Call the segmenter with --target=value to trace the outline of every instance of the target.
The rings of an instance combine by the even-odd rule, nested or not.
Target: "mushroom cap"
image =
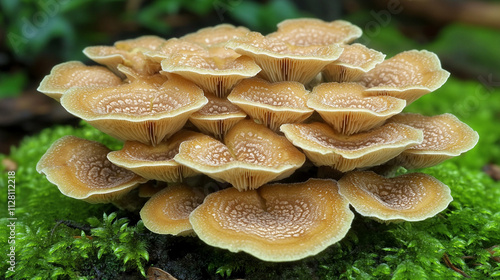
[[[44,173],[49,181],[57,186],[62,194],[72,198],[84,200],[91,203],[107,203],[118,199],[140,184],[148,181],[132,172],[112,164],[106,157],[107,153],[111,150],[97,142],[83,139],[73,136],[64,136],[53,143],[37,164],[36,169],[38,173]]]
[[[248,28],[240,26],[236,27],[230,24],[220,24],[212,27],[208,27],[200,29],[196,32],[188,34],[180,38],[185,41],[191,42],[205,47],[211,47],[223,44],[232,39],[246,35],[250,31]]]
[[[224,137],[225,144],[209,136],[203,136],[184,142],[180,145],[179,153],[174,157],[175,161],[194,169],[216,180],[230,183],[237,189],[241,191],[251,189],[255,189],[270,181],[288,177],[305,162],[305,156],[283,137],[276,134],[266,127],[248,120],[244,120],[237,123]]]
[[[386,55],[372,49],[370,49],[363,45],[358,43],[350,45],[343,45],[344,50],[338,60],[329,64],[323,69],[322,73],[325,80],[331,82],[353,82],[358,80],[361,76],[374,68],[378,64],[384,61]]]
[[[421,173],[410,173],[391,178],[386,178],[371,171],[357,171],[346,173],[339,181],[340,194],[347,198],[351,205],[355,208],[357,212],[364,216],[374,217],[379,220],[388,221],[420,221],[434,216],[445,209],[453,199],[450,193],[449,187],[433,177],[429,175]]]
[[[112,88],[73,88],[66,92],[61,99],[61,103],[66,110],[72,114],[85,120],[90,124],[103,132],[121,140],[137,141],[145,144],[156,145],[164,139],[169,137],[182,128],[191,113],[200,109],[208,102],[200,88],[188,81],[179,77],[173,77],[159,87],[142,80],[138,80]]]
[[[160,64],[162,60],[167,58],[177,53],[181,52],[198,53],[203,53],[207,52],[205,48],[199,45],[189,41],[183,40],[176,38],[171,38],[160,45],[155,49],[144,52],[144,55],[150,59]]]
[[[337,183],[332,180],[310,179],[306,182],[293,184],[278,184],[266,185],[256,190],[239,192],[233,188],[227,189],[208,195],[203,203],[192,212],[189,219],[195,232],[199,238],[209,245],[226,249],[235,252],[243,251],[265,261],[281,262],[298,260],[316,254],[342,239],[350,228],[354,215],[349,209],[347,200],[338,193]]]
[[[354,25],[349,22],[342,20],[337,20],[330,22],[326,22],[318,19],[310,18],[303,18],[299,19],[290,19],[279,22],[277,31],[266,36],[281,40],[293,45],[301,46],[322,45],[329,45],[339,43],[347,44],[362,36],[362,31],[359,27]]]
[[[129,170],[141,176],[150,180],[155,180],[169,182],[180,182],[185,178],[199,174],[194,170],[182,165],[173,160],[174,156],[178,153],[179,145],[183,142],[201,135],[200,133],[185,130],[181,130],[168,139],[161,142],[155,146],[148,145],[138,142],[130,141],[126,141],[122,149],[118,151],[111,152],[106,156],[110,161],[116,165]]]
[[[151,75],[145,75],[142,73],[137,72],[137,71],[130,67],[126,66],[120,63],[117,67],[117,71],[118,71],[125,76],[125,82],[129,83],[134,81],[141,80],[152,85],[159,87],[164,83],[167,81],[167,77],[158,73]]]
[[[449,77],[450,73],[442,69],[440,61],[436,54],[425,50],[418,51],[416,50],[410,50],[398,54],[391,58],[386,60],[361,77],[359,83],[368,88],[366,94],[373,95],[388,95],[404,99],[409,104],[426,94],[436,90],[442,86]]]
[[[37,90],[54,99],[59,101],[65,91],[73,87],[97,87],[101,86],[104,87],[121,85],[122,81],[121,78],[117,76],[107,68],[100,66],[88,66],[78,61],[69,61],[57,65],[53,67],[49,75],[46,75],[40,84]]]
[[[409,126],[400,124],[387,124],[369,131],[348,136],[335,133],[327,124],[315,122],[310,124],[285,124],[281,126],[281,130],[285,135],[295,146],[300,147],[310,160],[317,166],[330,166],[342,172],[346,172],[357,168],[375,166],[386,162],[395,157],[409,147],[416,145],[423,141],[423,134],[421,130],[413,128]]]
[[[227,48],[234,49],[237,53],[251,57],[263,70],[259,73],[264,79],[272,82],[287,81],[296,81],[306,85],[309,82],[328,64],[338,59],[343,50],[340,46],[336,44],[325,46],[296,46],[289,44],[277,39],[266,37],[257,32],[250,32],[246,36],[234,39],[225,44]]]
[[[159,234],[186,235],[192,233],[192,227],[189,221],[189,216],[192,211],[202,203],[205,196],[200,190],[182,184],[167,187],[154,195],[148,200],[140,211],[140,215],[146,228],[155,233]]]
[[[313,88],[312,92],[308,95],[307,106],[318,112],[321,116],[336,132],[349,135],[355,133],[368,130],[382,125],[388,118],[399,113],[405,108],[406,104],[405,100],[389,96],[363,96],[366,88],[356,83],[323,83]]]
[[[205,96],[208,100],[208,103],[198,111],[193,113],[188,119],[201,131],[206,134],[212,135],[218,139],[222,139],[227,132],[237,123],[245,118],[246,116],[245,112],[235,105],[230,102],[226,99],[220,98],[210,94],[205,94]]]
[[[478,133],[462,122],[455,116],[448,113],[431,117],[418,114],[406,113],[397,115],[388,120],[387,122],[403,124],[422,130],[424,137],[422,143],[409,148],[396,158],[396,162],[409,169],[416,168],[422,168],[436,165],[448,159],[459,155],[473,148],[477,143],[479,139]]]
[[[244,80],[237,84],[228,96],[228,100],[241,108],[257,122],[261,123],[275,131],[277,131],[282,124],[300,122],[308,118],[314,111],[306,106],[308,92],[301,83],[288,81],[272,83],[258,78],[254,78]]]

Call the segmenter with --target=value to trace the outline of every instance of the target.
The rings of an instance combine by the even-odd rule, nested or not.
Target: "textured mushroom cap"
[[[462,122],[452,114],[444,114],[430,117],[417,114],[406,113],[397,115],[387,121],[390,122],[404,124],[422,130],[424,134],[423,143],[409,148],[396,158],[396,162],[409,169],[416,168],[422,168],[436,165],[448,159],[459,155],[473,148],[477,143],[479,139],[479,135],[466,124]]]
[[[202,54],[206,52],[205,48],[197,44],[188,41],[175,38],[171,38],[160,45],[155,49],[144,52],[144,55],[150,59],[160,64],[162,60],[180,52],[198,53]]]
[[[269,181],[282,179],[289,176],[305,162],[305,156],[283,137],[276,134],[265,127],[248,120],[243,120],[236,124],[224,137],[225,144],[208,136],[204,136],[184,142],[180,146],[179,152],[173,160],[190,167],[219,181],[229,182],[240,191],[258,188]]]
[[[323,70],[322,73],[326,81],[335,82],[353,82],[358,80],[361,76],[374,68],[378,64],[384,61],[386,55],[372,49],[370,49],[363,45],[357,43],[350,45],[343,45],[344,50],[337,61],[327,65]]]
[[[189,216],[191,212],[203,202],[204,196],[202,192],[188,186],[181,184],[167,187],[154,195],[149,199],[141,210],[140,215],[146,228],[155,233],[160,234],[185,235],[192,232],[192,227],[189,221]]]
[[[167,77],[158,73],[151,75],[145,75],[136,71],[132,68],[124,65],[120,63],[117,67],[118,71],[125,76],[125,82],[129,82],[127,83],[138,81],[136,80],[141,80],[152,85],[159,87],[168,80]]]
[[[203,134],[185,130],[181,130],[168,139],[161,142],[154,147],[138,142],[126,141],[122,149],[119,151],[110,152],[106,157],[114,164],[134,172],[142,177],[152,180],[156,180],[168,182],[180,182],[185,178],[199,174],[194,170],[178,163],[173,160],[174,156],[178,153],[179,145],[183,142]]]
[[[280,184],[266,185],[256,190],[243,192],[239,192],[233,188],[227,189],[208,195],[203,204],[193,211],[189,218],[194,230],[201,240],[212,246],[228,249],[232,252],[244,251],[262,260],[278,262],[298,260],[316,254],[342,239],[350,228],[354,215],[349,209],[347,200],[338,193],[337,183],[332,180],[309,179],[307,182],[294,184]]]
[[[66,92],[61,99],[61,103],[66,110],[72,114],[85,120],[98,129],[118,139],[136,141],[146,144],[156,145],[164,139],[169,137],[182,128],[191,113],[203,107],[208,101],[204,96],[202,90],[190,82],[179,77],[173,77],[159,87],[141,80],[111,88],[73,88]]]
[[[282,124],[300,122],[308,118],[314,111],[306,106],[308,92],[303,85],[297,82],[283,82],[271,83],[258,78],[253,78],[244,80],[237,84],[228,96],[228,100],[241,108],[257,122],[261,123],[275,131],[277,131]]]
[[[262,69],[260,75],[265,79],[272,82],[287,81],[296,81],[306,85],[309,82],[328,64],[338,59],[343,49],[337,45],[319,46],[296,46],[289,44],[277,39],[266,37],[257,32],[250,32],[246,36],[234,39],[227,43],[226,47],[232,49],[241,54],[251,57]]]
[[[101,66],[88,66],[78,61],[69,61],[57,65],[53,67],[49,75],[46,75],[40,84],[37,90],[54,99],[59,101],[65,91],[73,87],[97,87],[101,86],[103,87],[120,85],[122,82],[121,78],[117,76],[112,72],[106,68]]]
[[[359,81],[362,85],[368,87],[367,94],[374,95],[388,95],[404,99],[409,104],[426,94],[436,90],[444,84],[449,77],[450,73],[442,69],[440,61],[436,54],[425,50],[419,51],[415,50],[411,50],[400,53],[393,57],[379,64],[373,69],[361,77]]]
[[[208,100],[208,103],[198,111],[192,114],[188,119],[203,133],[212,135],[218,139],[222,139],[227,132],[237,123],[245,118],[246,116],[245,112],[238,107],[227,100],[228,99],[219,98],[210,94],[205,94],[205,96]]]
[[[453,199],[452,198],[449,187],[429,175],[421,173],[411,173],[392,178],[385,178],[370,171],[365,171],[361,172],[350,172],[343,176],[339,181],[340,192],[361,215],[367,216],[386,221],[420,221],[434,216],[445,209]]]
[[[317,122],[309,124],[286,124],[281,126],[281,130],[285,135],[295,146],[300,147],[310,160],[317,166],[330,166],[342,172],[346,172],[357,168],[375,166],[386,162],[395,157],[409,147],[416,145],[423,141],[423,134],[421,130],[400,124],[387,124],[378,128],[365,132],[348,136],[335,133],[327,124]]]
[[[236,27],[230,24],[220,24],[213,27],[209,27],[200,29],[197,32],[188,34],[180,38],[181,39],[190,42],[195,43],[202,46],[210,47],[223,44],[232,39],[243,36],[251,31],[247,28],[243,27]]]
[[[308,96],[307,105],[317,111],[328,124],[337,132],[343,134],[351,134],[371,129],[379,126],[383,124],[385,120],[396,114],[400,113],[404,108],[406,104],[405,100],[389,96],[374,96],[370,97],[364,96],[365,87],[354,83],[324,83],[315,87]]]
[[[308,18],[303,18],[301,19],[291,19],[285,20],[279,23],[277,32],[269,34],[268,37],[275,38],[297,46],[328,45],[339,43],[347,44],[362,36],[362,30],[349,22],[342,20],[338,20],[330,22],[326,22],[318,19]]]
[[[110,150],[102,144],[72,136],[65,136],[54,142],[37,164],[36,168],[37,172],[45,174],[48,181],[56,185],[63,194],[69,197],[84,200],[91,203],[107,203],[126,195],[129,191],[148,180],[138,176],[132,172],[112,164],[106,157],[107,154]]]

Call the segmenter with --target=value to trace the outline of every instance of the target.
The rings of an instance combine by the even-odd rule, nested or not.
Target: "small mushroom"
[[[412,50],[400,53],[393,57],[381,63],[360,78],[359,83],[368,88],[366,94],[373,95],[388,95],[404,99],[409,104],[426,94],[436,90],[442,86],[449,77],[450,73],[442,69],[440,61],[436,54],[425,50],[420,51]]]
[[[244,120],[237,123],[226,135],[223,143],[209,136],[203,136],[184,142],[180,145],[179,152],[173,159],[179,163],[194,169],[216,180],[230,183],[240,191],[257,188],[270,181],[288,177],[305,162],[305,156],[283,137],[276,134],[265,126],[257,124],[249,120]]]
[[[430,117],[417,114],[406,113],[397,115],[388,120],[388,122],[403,124],[422,130],[424,134],[423,143],[409,148],[402,153],[395,159],[395,163],[399,164],[409,169],[430,167],[438,164],[448,159],[459,155],[473,148],[477,143],[479,139],[478,133],[462,122],[455,116],[451,114],[444,114]]]
[[[295,146],[300,147],[310,160],[317,166],[330,166],[342,172],[346,172],[357,168],[375,166],[386,162],[395,157],[408,148],[415,145],[420,144],[423,140],[423,134],[421,130],[413,128],[409,126],[400,124],[387,124],[369,131],[348,136],[335,133],[327,124],[317,122],[309,124],[285,124],[281,126],[281,130],[285,135]]]
[[[256,190],[240,192],[233,188],[227,189],[208,195],[203,203],[191,213],[189,219],[195,232],[199,238],[209,245],[226,249],[232,252],[244,251],[262,260],[275,262],[294,261],[316,254],[342,239],[346,234],[351,226],[354,215],[349,209],[348,201],[339,194],[337,183],[331,180],[310,179],[303,183],[266,185]]]
[[[107,134],[124,141],[128,140],[135,141],[154,146],[172,135],[183,127],[191,113],[203,107],[208,101],[204,96],[202,90],[190,82],[179,77],[173,77],[159,87],[142,80],[137,80],[130,83],[114,87],[102,88],[74,88],[67,91],[61,99],[61,103],[66,110],[72,114],[87,121],[88,123]]]
[[[238,85],[236,85],[229,95],[228,100],[241,108],[257,122],[263,124],[276,132],[282,124],[300,122],[308,118],[314,111],[306,106],[308,92],[301,83],[287,81],[283,82],[271,83],[258,78],[242,80]]]
[[[137,175],[132,172],[112,164],[105,156],[111,151],[100,143],[83,139],[73,136],[64,136],[52,144],[37,164],[36,169],[38,173],[44,173],[49,181],[57,186],[62,194],[72,198],[79,199],[92,203],[107,203],[119,199],[125,195],[131,190],[147,180]]]
[[[209,27],[200,29],[197,32],[188,34],[180,38],[182,40],[194,43],[207,48],[222,45],[228,41],[235,38],[243,36],[251,31],[244,27],[236,27],[230,24],[220,24],[213,27]]]
[[[287,81],[295,81],[306,84],[315,78],[318,73],[327,65],[338,59],[343,49],[336,44],[325,46],[296,46],[274,38],[266,37],[257,32],[250,32],[246,36],[234,39],[225,44],[227,48],[234,49],[237,53],[251,57],[263,70],[258,74],[265,79],[272,82]]]
[[[405,108],[406,104],[405,100],[389,96],[363,96],[366,88],[358,84],[352,83],[322,83],[314,88],[308,97],[307,106],[318,112],[321,116],[336,132],[348,135],[368,130],[382,125],[388,118],[399,113]]]
[[[371,217],[383,221],[420,221],[434,216],[448,207],[449,203],[453,200],[451,196],[449,187],[431,176],[423,173],[411,173],[392,178],[386,178],[369,171],[356,171],[345,174],[339,181],[340,194],[344,196],[356,210],[360,215]]]
[[[140,211],[140,215],[146,228],[155,233],[160,234],[183,235],[188,235],[192,234],[193,230],[189,220],[190,213],[203,202],[204,194],[195,188],[180,184],[169,186],[154,195],[148,200]]]
[[[106,156],[110,161],[116,165],[129,170],[141,176],[150,180],[155,180],[167,182],[180,182],[185,178],[199,174],[194,170],[182,165],[173,160],[174,156],[178,153],[179,145],[183,142],[202,134],[185,130],[181,130],[168,139],[161,142],[154,147],[138,142],[130,141],[126,141],[122,149],[118,151],[111,152]]]

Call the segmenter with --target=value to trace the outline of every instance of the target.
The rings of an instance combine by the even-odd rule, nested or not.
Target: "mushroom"
[[[146,228],[153,232],[158,234],[185,235],[193,234],[193,230],[189,220],[189,216],[192,211],[202,203],[205,196],[201,191],[183,184],[169,186],[151,197],[145,204],[140,213],[141,218]]]
[[[242,80],[238,85],[236,85],[229,95],[228,100],[241,108],[257,122],[263,124],[276,132],[282,124],[300,122],[308,118],[314,111],[306,106],[308,92],[301,83],[287,81],[283,82],[271,83],[258,78]]]
[[[61,96],[63,95],[65,91],[73,87],[101,87],[116,86],[122,84],[122,79],[106,68],[101,66],[88,66],[78,61],[69,61],[57,65],[53,67],[49,75],[45,76],[41,82],[37,90],[54,99],[60,101]]]
[[[372,49],[370,49],[363,45],[357,43],[350,45],[343,45],[344,50],[337,61],[333,62],[325,67],[322,72],[324,79],[329,82],[354,82],[360,79],[361,76],[374,68],[378,64],[384,61],[386,55]]]
[[[197,32],[188,34],[180,38],[182,40],[194,43],[207,48],[222,45],[228,41],[235,38],[243,36],[251,31],[244,27],[236,27],[230,24],[220,24],[213,27],[209,27],[200,29]]]
[[[305,162],[305,156],[283,137],[276,134],[264,126],[249,120],[244,120],[237,123],[226,135],[223,143],[209,136],[203,136],[184,142],[180,145],[179,152],[173,159],[179,163],[194,169],[216,180],[230,183],[240,191],[257,188],[270,181],[288,177]]]
[[[129,83],[134,81],[141,80],[152,85],[159,87],[164,83],[167,81],[167,77],[158,73],[150,75],[145,75],[141,73],[139,73],[132,68],[129,67],[122,64],[120,64],[116,67],[118,71],[125,76],[125,82]]]
[[[61,193],[69,197],[86,201],[92,203],[107,203],[118,199],[124,196],[131,190],[147,180],[137,175],[132,172],[112,164],[106,157],[107,153],[111,150],[97,142],[83,139],[73,136],[64,136],[53,143],[36,165],[37,172],[44,173],[49,181],[57,186]]]
[[[357,168],[375,166],[386,162],[395,157],[409,147],[419,144],[423,141],[423,134],[421,130],[413,128],[409,126],[400,124],[387,124],[369,131],[348,136],[335,133],[327,124],[316,122],[309,124],[285,124],[281,126],[281,130],[285,135],[295,146],[300,147],[309,159],[317,166],[330,166],[342,172],[346,172]]]
[[[161,142],[154,147],[138,142],[130,141],[126,141],[123,147],[120,151],[115,151],[108,153],[107,158],[116,165],[129,170],[141,176],[150,180],[156,180],[168,182],[180,182],[185,178],[199,174],[194,170],[182,165],[173,160],[174,156],[178,153],[179,145],[183,142],[201,135],[202,134],[186,130],[181,130],[168,139]]]
[[[348,201],[339,194],[337,183],[331,180],[310,179],[303,183],[266,185],[256,190],[240,192],[233,188],[223,190],[208,195],[203,203],[191,213],[189,219],[195,232],[199,238],[209,245],[226,249],[232,252],[244,251],[262,260],[275,262],[294,261],[316,254],[342,239],[346,234],[351,226],[354,215],[349,209]]]
[[[246,36],[230,40],[226,45],[227,48],[234,49],[237,53],[251,57],[262,69],[260,76],[267,80],[272,82],[287,81],[295,81],[306,84],[313,80],[323,67],[338,59],[343,49],[336,44],[325,46],[296,46],[271,37],[266,37],[257,32],[250,32]]]
[[[278,39],[297,46],[330,45],[338,43],[347,44],[362,36],[362,30],[349,22],[342,20],[338,20],[330,22],[326,22],[318,19],[308,18],[303,18],[299,19],[290,19],[279,22],[277,31],[266,36],[268,37]]]
[[[431,176],[423,173],[411,173],[392,178],[385,178],[371,171],[356,171],[345,174],[339,181],[340,194],[344,196],[355,209],[359,213],[364,216],[372,217],[378,220],[387,221],[420,221],[434,216],[448,207],[449,203],[453,200],[451,196],[449,187]]]
[[[438,164],[448,159],[459,155],[473,148],[477,143],[479,139],[478,133],[462,122],[455,116],[451,114],[444,114],[430,117],[417,114],[406,113],[397,115],[388,120],[387,122],[403,124],[422,130],[424,134],[423,142],[421,144],[411,147],[406,150],[395,159],[395,162],[409,169],[430,167]]]
[[[130,83],[110,88],[73,88],[67,91],[61,99],[62,106],[70,113],[85,120],[90,124],[103,132],[123,141],[127,140],[136,141],[153,146],[161,142],[164,138],[168,138],[183,127],[191,113],[203,107],[208,101],[204,96],[202,90],[190,82],[179,77],[172,77],[160,87],[142,80],[137,80]]]
[[[160,64],[162,60],[168,58],[173,55],[180,52],[199,53],[203,54],[207,51],[204,47],[192,42],[187,41],[176,38],[171,38],[158,46],[156,49],[152,50],[145,51],[143,54],[151,60],[159,64]]]
[[[314,88],[308,96],[307,106],[318,112],[321,116],[336,132],[349,135],[374,128],[380,126],[390,117],[399,113],[404,109],[406,104],[405,100],[389,96],[374,96],[368,97],[363,94],[367,88],[355,83],[322,83]]]
[[[393,57],[381,63],[360,78],[359,83],[368,88],[365,94],[374,95],[388,95],[404,99],[409,104],[426,94],[436,90],[442,86],[449,77],[450,73],[442,69],[440,61],[436,54],[425,50],[420,51],[412,50],[400,53]]]
[[[198,111],[193,113],[188,119],[201,131],[206,134],[212,135],[218,139],[222,139],[227,132],[237,123],[245,118],[246,116],[245,112],[235,105],[225,99],[217,97],[211,94],[205,94],[205,96],[208,100],[208,104],[203,107]]]

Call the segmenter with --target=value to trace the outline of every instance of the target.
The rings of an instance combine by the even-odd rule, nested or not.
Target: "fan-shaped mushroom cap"
[[[168,139],[161,142],[157,146],[152,146],[137,142],[130,141],[126,141],[121,151],[110,152],[107,156],[110,161],[118,166],[125,168],[145,178],[152,180],[156,180],[168,182],[180,182],[185,178],[199,174],[194,170],[182,165],[173,160],[174,156],[178,153],[179,145],[183,142],[203,134],[185,130],[181,130]]]
[[[243,36],[251,31],[247,28],[243,27],[236,27],[230,24],[220,24],[213,27],[209,27],[200,29],[197,32],[188,34],[180,38],[180,39],[200,45],[206,47],[211,47],[223,44],[232,39]]]
[[[234,39],[227,43],[226,47],[234,50],[239,53],[253,58],[258,65],[262,68],[260,75],[265,79],[272,82],[287,81],[296,81],[306,85],[309,82],[328,64],[338,59],[343,49],[337,45],[319,46],[296,46],[289,44],[277,39],[265,37],[261,34],[257,32],[250,32],[246,36]]]
[[[179,77],[173,77],[159,87],[140,80],[111,88],[73,88],[66,92],[61,99],[61,103],[66,110],[76,116],[83,119],[96,128],[118,139],[136,141],[146,144],[156,145],[164,139],[169,137],[182,128],[191,113],[203,107],[208,101],[204,96],[202,90],[190,82]]]
[[[330,22],[326,22],[318,19],[308,18],[304,18],[300,19],[290,19],[279,22],[277,31],[268,35],[268,37],[279,39],[293,45],[301,46],[322,45],[329,45],[339,43],[347,44],[362,36],[362,30],[358,27],[346,21],[338,20]]]
[[[412,50],[400,53],[393,57],[379,64],[373,69],[361,77],[359,82],[366,87],[368,87],[367,94],[374,95],[388,95],[404,99],[409,104],[426,94],[436,90],[444,84],[449,77],[450,73],[442,69],[440,61],[436,54],[425,50],[420,51]]]
[[[397,115],[387,121],[390,122],[404,124],[422,130],[424,134],[423,143],[409,148],[396,158],[396,163],[400,164],[408,169],[430,167],[438,164],[448,159],[459,155],[473,148],[477,143],[480,135],[452,114],[444,114],[430,117],[417,114],[406,113]]]
[[[226,135],[224,139],[225,144],[208,136],[203,136],[192,140],[186,141],[180,145],[179,153],[175,156],[174,160],[209,176],[216,180],[228,182],[240,191],[257,188],[270,181],[288,177],[305,162],[305,156],[283,137],[276,134],[265,127],[248,120],[243,120],[236,124]]]
[[[57,186],[62,193],[67,196],[72,198],[81,199],[91,203],[107,203],[126,195],[129,191],[147,180],[137,175],[132,172],[117,166],[107,160],[106,155],[110,150],[100,143],[79,138],[72,136],[65,136],[54,142],[37,164],[36,169],[38,173],[44,173],[49,181]]]
[[[331,82],[353,82],[358,80],[361,76],[374,68],[378,64],[384,61],[386,55],[372,49],[370,49],[363,45],[357,43],[350,45],[343,45],[344,50],[337,61],[327,65],[323,70],[322,73],[325,80]]]
[[[373,217],[379,220],[388,221],[420,221],[433,216],[447,208],[452,199],[449,187],[429,175],[421,173],[411,173],[392,178],[385,178],[370,171],[349,172],[339,180],[339,184],[340,192],[361,215]]]
[[[197,53],[202,54],[206,53],[206,49],[198,44],[184,40],[176,38],[171,38],[160,45],[155,49],[144,52],[144,55],[153,61],[159,63],[163,60],[177,53],[182,52]]]
[[[359,84],[351,83],[324,83],[315,87],[308,97],[307,106],[316,110],[329,125],[337,132],[343,134],[351,134],[371,129],[379,126],[383,124],[385,120],[396,114],[400,113],[404,108],[406,104],[405,100],[389,96],[377,96],[367,97],[363,95],[365,88]]]
[[[204,196],[202,192],[188,186],[182,185],[177,185],[169,186],[152,196],[145,204],[140,213],[141,218],[146,228],[155,233],[160,234],[185,235],[192,233],[192,227],[189,221],[189,216],[191,212],[203,202]]]
[[[237,123],[245,118],[247,114],[237,106],[228,101],[227,99],[219,98],[210,94],[205,94],[205,96],[208,100],[208,104],[190,116],[189,120],[201,131],[206,134],[212,135],[218,139],[222,139],[227,132]]]
[[[53,67],[49,75],[45,76],[41,82],[37,90],[54,99],[59,101],[65,91],[73,87],[97,87],[101,86],[104,87],[121,85],[122,81],[121,78],[117,76],[107,68],[100,66],[88,66],[78,61],[69,61],[57,65]]]
[[[237,84],[228,96],[228,100],[237,105],[241,108],[257,122],[262,123],[276,132],[282,124],[300,122],[308,118],[314,111],[306,106],[308,92],[303,85],[297,82],[283,82],[271,83],[258,78],[254,78],[244,80]]]
[[[300,147],[311,161],[318,166],[330,166],[342,172],[346,172],[357,168],[373,166],[381,164],[395,157],[409,147],[413,146],[422,142],[423,138],[423,134],[421,130],[413,128],[409,126],[398,124],[387,124],[378,128],[365,132],[348,136],[335,133],[327,124],[317,122],[309,124],[285,124],[281,126],[281,130],[290,141],[296,146]]]
[[[354,216],[349,209],[347,200],[338,193],[337,183],[332,180],[309,179],[307,182],[294,184],[280,184],[266,185],[256,190],[239,192],[233,188],[227,189],[208,195],[202,205],[193,211],[189,219],[197,236],[209,245],[227,249],[233,252],[244,251],[262,260],[278,262],[298,260],[316,254],[342,239],[348,231]]]

